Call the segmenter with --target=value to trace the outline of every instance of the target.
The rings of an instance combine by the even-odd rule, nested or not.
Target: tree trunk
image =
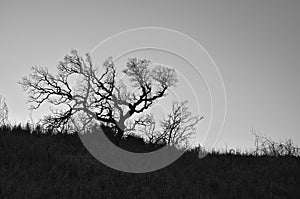
[[[124,122],[118,122],[118,124],[116,124],[116,130],[117,130],[116,134],[115,138],[116,136],[116,145],[119,146],[121,141],[124,134],[125,126]]]

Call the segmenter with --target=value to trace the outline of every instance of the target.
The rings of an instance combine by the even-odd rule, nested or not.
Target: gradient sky
[[[300,68],[299,64],[300,46],[300,1],[295,1],[174,1],[120,1],[6,1],[0,0],[0,54],[1,58],[0,85],[0,94],[6,98],[10,113],[9,118],[13,121],[21,121],[28,120],[28,106],[25,102],[27,97],[17,83],[21,77],[30,73],[31,66],[36,65],[44,66],[53,70],[64,55],[74,48],[83,53],[90,51],[97,44],[112,35],[128,29],[149,26],[163,27],[173,29],[184,33],[192,37],[205,47],[218,66],[223,77],[227,93],[228,109],[226,123],[221,137],[218,144],[219,147],[239,147],[246,148],[253,147],[254,138],[251,132],[252,128],[277,140],[292,138],[296,144],[300,144],[300,127],[299,123],[300,115]]]

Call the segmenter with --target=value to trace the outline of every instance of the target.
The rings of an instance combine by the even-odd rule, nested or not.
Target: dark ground
[[[210,154],[202,159],[197,158],[197,151],[186,152],[182,157],[166,168],[151,173],[139,174],[124,173],[107,167],[92,157],[84,147],[77,135],[33,135],[21,130],[8,131],[2,130],[0,134],[0,198],[28,198],[32,199],[37,198],[130,198],[169,198],[193,198],[277,198],[300,198],[300,158],[292,157],[273,157],[267,156],[257,157],[252,155]]]

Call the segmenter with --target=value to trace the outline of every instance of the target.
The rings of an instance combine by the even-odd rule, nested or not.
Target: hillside
[[[120,172],[107,167],[93,158],[83,146],[77,135],[38,135],[30,134],[24,130],[16,129],[9,131],[1,130],[0,135],[0,198],[90,198],[188,198],[300,198],[300,158],[290,156],[278,157],[244,155],[222,154],[211,153],[201,160],[197,156],[197,151],[186,152],[182,157],[166,168],[151,173],[135,174]]]

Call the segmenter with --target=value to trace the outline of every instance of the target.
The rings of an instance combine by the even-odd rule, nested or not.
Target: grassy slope
[[[198,159],[196,151],[187,153],[170,166],[156,172],[141,174],[124,173],[108,168],[93,158],[82,145],[77,135],[67,136],[31,135],[23,133],[0,132],[0,198],[122,198],[249,198],[300,198],[300,192],[298,188],[300,184],[300,163],[299,158],[289,157],[262,157],[227,155],[209,155],[203,159]]]

